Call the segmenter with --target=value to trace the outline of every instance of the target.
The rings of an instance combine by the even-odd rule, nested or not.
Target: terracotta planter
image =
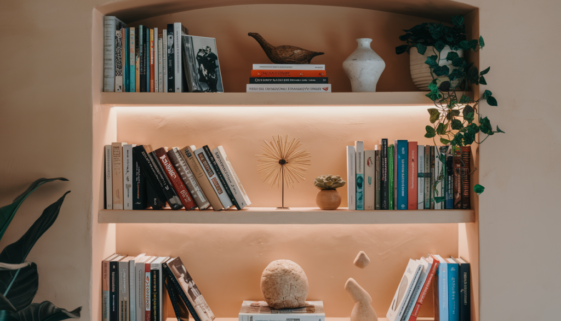
[[[425,62],[428,56],[437,55],[437,52],[433,46],[428,46],[424,55],[419,54],[416,48],[411,48],[410,53],[410,71],[413,82],[419,90],[428,91],[428,86],[433,79],[430,72],[430,67]],[[439,65],[442,66],[447,65],[451,71],[456,68],[452,66],[452,62],[446,60],[447,54],[451,51],[451,47],[447,46],[441,51],[440,56]],[[463,50],[461,49],[456,51],[459,57],[463,57]],[[457,79],[451,83],[455,87],[458,83]],[[449,80],[447,76],[440,76],[444,80]]]
[[[320,190],[316,197],[316,202],[320,209],[325,210],[334,210],[338,208],[340,206],[341,202],[341,196],[337,190]]]

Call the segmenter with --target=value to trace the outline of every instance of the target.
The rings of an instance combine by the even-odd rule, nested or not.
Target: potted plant
[[[432,139],[437,146],[437,135],[441,144],[454,147],[468,146],[474,143],[481,144],[489,137],[497,133],[505,133],[497,125],[494,131],[489,119],[480,114],[479,109],[480,103],[485,102],[490,106],[497,106],[497,101],[490,90],[481,90],[481,97],[471,98],[468,92],[472,85],[487,85],[485,76],[490,70],[490,66],[481,71],[472,63],[466,61],[461,54],[461,50],[477,51],[486,45],[482,36],[477,39],[467,40],[465,30],[464,20],[462,16],[453,16],[453,26],[446,26],[440,23],[424,23],[404,31],[407,33],[399,38],[407,43],[396,48],[396,54],[407,52],[426,56],[424,63],[429,70],[431,79],[428,85],[429,92],[426,96],[432,100],[436,107],[428,109],[430,124],[425,127],[425,137]],[[474,188],[475,192],[479,195],[485,189],[477,183]],[[436,201],[440,203],[444,197],[439,197]],[[442,161],[445,155],[440,155]],[[483,139],[479,137],[485,135]]]
[[[346,182],[338,175],[321,175],[314,180],[314,185],[320,189],[320,191],[316,197],[316,202],[320,209],[325,210],[334,210],[338,208],[341,202],[341,197],[336,189],[344,186]]]

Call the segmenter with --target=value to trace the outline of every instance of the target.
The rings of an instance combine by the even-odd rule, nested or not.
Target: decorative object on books
[[[375,311],[371,305],[372,299],[368,292],[363,289],[353,278],[349,278],[346,283],[344,287],[346,291],[350,294],[355,304],[351,313],[350,321],[377,321],[378,319]]]
[[[321,175],[314,180],[314,185],[320,189],[320,191],[316,197],[316,202],[319,208],[323,210],[335,210],[340,206],[341,202],[341,196],[336,189],[344,186],[346,182],[338,175]]]
[[[505,133],[497,126],[493,131],[490,120],[479,113],[479,103],[484,100],[489,106],[497,106],[497,101],[490,90],[481,90],[482,96],[476,99],[470,97],[467,93],[471,85],[488,85],[484,76],[490,71],[490,66],[480,72],[474,63],[466,61],[461,51],[476,51],[486,46],[482,36],[477,39],[467,40],[463,16],[453,16],[452,21],[452,26],[446,26],[440,23],[423,23],[408,30],[399,39],[407,43],[396,48],[396,54],[409,53],[414,46],[419,55],[425,55],[426,51],[434,53],[426,58],[425,63],[429,67],[431,78],[428,87],[429,92],[426,96],[432,100],[436,108],[428,108],[430,124],[425,127],[425,137],[434,139],[436,146],[436,137],[438,136],[441,143],[445,145],[458,146],[468,146],[473,143],[482,144],[488,137],[498,133]],[[487,135],[482,140],[477,137],[478,132]],[[451,64],[453,68],[446,64],[441,65],[441,59]],[[481,186],[477,185],[477,192],[482,192]],[[441,153],[438,157],[445,157]],[[444,49],[448,46],[450,50]]]
[[[360,251],[354,261],[353,264],[358,267],[362,269],[366,267],[370,263],[370,259],[369,258],[364,251]]]
[[[281,309],[302,307],[306,305],[306,300],[309,290],[307,277],[304,271],[299,265],[292,261],[288,260],[277,260],[270,263],[265,269],[262,274],[260,287],[265,300],[269,306],[274,309]]]
[[[323,55],[323,52],[316,52],[293,46],[288,45],[274,46],[269,43],[259,34],[250,32],[247,36],[253,37],[261,46],[270,60],[274,63],[281,64],[309,64],[315,56]]]
[[[383,59],[375,52],[371,49],[370,44],[373,39],[365,38],[356,39],[358,45],[357,49],[343,62],[343,68],[350,80],[353,92],[376,92],[376,85],[386,65]]]
[[[187,87],[190,92],[224,92],[215,38],[183,35],[182,38],[184,69],[187,81]]]
[[[284,191],[285,181],[288,188],[292,187],[301,180],[305,180],[305,173],[310,165],[310,153],[301,148],[302,144],[298,139],[294,138],[289,141],[288,135],[282,136],[279,135],[270,142],[264,141],[263,150],[263,154],[258,156],[258,172],[264,181],[272,186],[282,187],[282,206],[276,209],[288,209],[284,204]]]
[[[32,303],[39,286],[39,277],[36,264],[32,262],[24,262],[27,256],[37,241],[52,225],[56,220],[65,197],[71,191],[67,191],[58,200],[46,208],[41,215],[22,237],[17,241],[5,247],[0,254],[0,291],[3,295],[0,301],[1,320],[39,320],[37,316],[40,315],[42,320],[52,319],[61,320],[72,318],[80,318],[81,307],[71,311],[56,307],[49,300],[41,303]],[[30,194],[43,184],[57,180],[69,181],[65,178],[55,178],[49,179],[41,178],[32,183],[27,190],[20,195],[10,204],[0,208],[0,239],[1,239],[20,206]]]

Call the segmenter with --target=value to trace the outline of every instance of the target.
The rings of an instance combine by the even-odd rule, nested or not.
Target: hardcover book
[[[158,194],[154,188],[153,189],[152,185],[148,184],[147,187],[147,194],[146,192],[147,198],[147,205],[153,210],[158,210],[162,209],[165,205],[165,202],[162,202],[158,196]]]
[[[121,29],[122,35],[122,61],[123,77],[123,81],[122,79],[123,86],[122,91],[124,92],[128,92],[129,90],[129,75],[128,71],[129,63],[128,65],[129,59],[129,29],[127,28],[123,28]]]
[[[164,275],[164,285],[168,293],[169,298],[175,313],[177,321],[189,321],[189,312],[187,307],[181,298],[177,293],[169,275],[168,276],[167,271]]]
[[[470,265],[467,261],[461,258],[457,258],[456,260],[459,264],[459,299],[460,303],[459,308],[459,321],[471,321],[471,286]]]
[[[451,153],[449,152],[446,156],[446,166],[445,170],[446,174],[445,180],[446,178],[446,187],[445,196],[446,200],[445,207],[447,209],[452,209],[454,208],[453,203],[453,191],[454,183],[453,179],[454,179],[453,161],[453,157]]]
[[[446,261],[442,257],[438,255],[433,255],[439,262],[439,267],[437,271],[438,285],[435,289],[436,292],[437,290],[438,298],[437,302],[438,306],[437,312],[438,310],[439,321],[449,321],[448,292],[448,265]]]
[[[356,188],[356,210],[364,210],[364,141],[355,141],[355,152],[356,154],[355,158],[356,166],[356,182],[355,180]]]
[[[146,67],[146,92],[151,92],[150,83],[151,76],[152,72],[150,66],[151,55],[151,51],[150,44],[151,44],[150,37],[150,33],[151,29],[146,27],[145,32],[145,39],[144,43],[145,47],[145,53],[146,57],[145,61]]]
[[[111,144],[112,154],[112,185],[113,193],[112,197],[113,203],[113,209],[118,210],[123,210],[124,203],[123,190],[123,147],[126,143],[117,142]]]
[[[409,158],[408,167],[408,186],[407,190],[408,196],[408,210],[414,210],[418,208],[418,190],[417,192],[418,179],[417,175],[418,171],[418,153],[417,142],[408,142],[408,160]]]
[[[252,84],[273,84],[286,83],[291,84],[289,83],[311,84],[328,84],[328,77],[273,77],[269,78],[263,77],[251,77],[249,83]]]
[[[102,321],[110,321],[110,302],[111,304],[110,295],[110,288],[111,284],[110,279],[110,262],[114,259],[120,255],[114,254],[102,261]]]
[[[452,153],[453,153],[453,179],[454,183],[453,190],[453,209],[461,209],[462,199],[462,187],[461,189],[462,177],[461,175],[462,171],[462,167],[461,150],[459,146],[454,146]]]
[[[410,297],[415,287],[421,272],[422,266],[419,262],[415,260],[409,259],[409,261],[402,278],[401,279],[386,316],[389,321],[401,321],[403,315],[404,315],[407,304]]]
[[[241,209],[240,205],[232,192],[228,183],[225,178],[224,174],[218,164],[208,145],[204,145],[203,148],[205,155],[207,159],[210,163],[213,168],[218,179],[223,189],[233,205],[239,210]]]
[[[397,175],[395,179],[396,185],[396,193],[397,191],[396,200],[397,198],[396,209],[399,210],[407,210],[409,201],[408,194],[408,181],[409,183],[408,175],[409,167],[408,163],[409,159],[408,153],[409,149],[409,145],[407,140],[398,140],[396,145],[397,163],[396,161],[397,166],[396,171]]]
[[[115,78],[116,74],[115,65],[116,58],[115,54],[116,40],[116,34],[117,30],[121,30],[122,28],[126,28],[126,24],[114,16],[104,16],[104,69],[103,73],[104,77],[104,92],[115,92]]]
[[[154,40],[154,29],[150,29],[149,32],[149,50],[150,56],[149,60],[150,74],[150,82],[149,84],[150,92],[155,92],[155,66],[154,59],[155,55]]]
[[[409,321],[416,321],[419,312],[422,305],[424,301],[438,269],[439,261],[432,257],[433,256],[429,256],[425,259],[429,264],[429,271],[420,293],[416,302],[413,310],[408,320]]]
[[[110,306],[109,321],[121,321],[119,314],[119,261],[123,259],[126,256],[119,256],[112,259],[110,263],[110,289],[109,287],[110,295]]]
[[[220,169],[223,174],[227,184],[229,187],[241,208],[243,208],[246,206],[251,205],[251,202],[237,175],[222,146],[219,146],[213,150],[214,157]]]
[[[306,301],[304,307],[288,309],[271,309],[265,301],[243,301],[238,317],[238,321],[252,321],[256,320],[263,321],[293,321],[297,320],[302,321],[325,321],[325,315],[322,301]]]
[[[156,175],[155,165],[150,156],[143,145],[140,145],[133,148],[133,153],[137,156],[138,162],[141,168],[141,171],[145,178],[148,183],[147,186],[147,190],[148,198],[150,205],[155,204],[151,200],[150,194],[153,193],[152,195],[157,197],[161,203],[165,203],[167,200],[166,196],[163,192],[163,183],[160,177]]]
[[[380,181],[381,199],[381,210],[389,210],[389,179],[388,156],[388,139],[382,139],[380,145],[381,143],[381,177]]]
[[[378,150],[378,145],[375,145],[375,210],[380,210],[381,208],[381,152],[382,151]]]
[[[181,155],[181,153],[177,147],[176,147],[167,152],[168,156],[180,177],[186,186],[198,207],[201,210],[207,209],[210,205],[210,204],[203,192],[193,173],[187,163]]]
[[[421,291],[428,276],[432,264],[425,260],[425,258],[421,258],[421,259],[417,261],[421,264],[422,268],[417,282],[409,299],[403,316],[401,320],[405,320],[405,321],[409,320],[411,316],[417,301],[418,301]]]
[[[130,321],[130,317],[129,310],[130,312],[129,289],[129,261],[135,258],[130,256],[119,261],[118,271],[119,275],[119,290],[118,288],[119,296],[118,306],[119,312],[119,321]]]
[[[129,67],[129,92],[136,92],[136,36],[135,27],[131,27],[129,30],[129,57],[128,61]]]
[[[459,298],[459,266],[457,262],[451,258],[446,259],[448,267],[448,291],[449,321],[459,321],[459,307],[460,303]]]
[[[140,92],[147,92],[146,81],[147,72],[146,65],[147,58],[146,55],[146,28],[142,25],[140,25],[139,28],[138,40],[139,46],[139,69],[140,79],[139,84],[140,88]]]
[[[154,58],[153,56],[154,64],[154,92],[159,92],[160,86],[160,81],[159,79],[160,75],[160,71],[159,67],[160,63],[159,58],[160,56],[158,36],[158,28],[154,28],[153,33],[154,39],[153,43],[154,51],[153,49]]]
[[[162,66],[163,88],[163,92],[168,92],[168,45],[167,28],[163,28],[162,31]]]
[[[394,175],[395,173],[394,169],[395,161],[394,163],[395,151],[394,144],[390,144],[388,147],[388,208],[386,209],[393,210],[394,208],[394,197],[395,187],[394,189],[395,179]]]
[[[246,92],[308,92],[323,93],[327,93],[331,92],[331,84],[301,84],[295,83],[297,84],[246,84]]]
[[[376,186],[375,175],[375,170],[376,166],[375,161],[375,150],[366,150],[364,153],[364,166],[365,170],[364,181],[364,210],[375,210],[375,197],[376,191],[375,184]]]
[[[253,70],[298,70],[296,71],[305,70],[325,70],[325,65],[323,64],[253,64]]]
[[[219,198],[222,204],[223,208],[227,209],[234,205],[233,204],[229,196],[226,192],[221,182],[205,152],[204,153],[204,148],[199,148],[194,151],[195,156],[202,168],[204,173],[208,179],[212,186],[216,194]]]
[[[417,194],[417,209],[424,209],[425,201],[424,193],[425,189],[425,179],[424,166],[425,168],[424,158],[425,146],[421,145],[418,145],[417,148],[418,159],[417,180],[418,181],[417,186],[418,193]]]
[[[135,281],[135,294],[136,312],[135,310],[136,317],[135,321],[145,321],[145,284],[145,266],[146,262],[152,258],[151,256],[142,256],[136,258],[134,265],[135,275],[134,273]]]
[[[135,145],[128,144],[123,146],[123,173],[124,187],[123,191],[124,197],[124,210],[133,210],[133,177],[134,169],[133,156],[132,149]]]
[[[194,210],[197,206],[188,190],[176,171],[171,162],[164,148],[160,148],[154,151],[165,173],[177,195],[181,203],[185,208],[185,210]]]
[[[346,146],[347,173],[347,188],[348,194],[347,192],[348,208],[350,210],[356,210],[356,185],[355,181],[356,177],[355,146]]]
[[[104,149],[105,163],[105,206],[106,209],[113,209],[113,202],[112,197],[113,193],[112,184],[112,155],[111,151],[112,147],[111,145],[105,145]]]
[[[145,308],[145,314],[144,321],[152,321],[152,284],[151,263],[155,261],[158,257],[152,257],[145,262],[145,279],[144,277],[145,283],[144,300],[145,300],[144,304]]]
[[[182,58],[182,53],[181,55],[182,47],[182,35],[188,35],[188,29],[179,22],[175,22],[173,25],[173,36],[175,45],[174,48],[174,61],[173,65],[174,69],[174,76],[175,92],[183,92],[185,85],[183,82],[182,71],[183,73]],[[169,26],[168,31],[169,33]]]
[[[168,84],[167,88],[167,92],[175,92],[175,70],[174,66],[175,60],[174,54],[175,56],[174,32],[174,24],[168,24],[166,33],[167,35],[167,73],[168,77],[167,84]]]
[[[151,158],[154,165],[155,173],[159,180],[162,184],[161,188],[171,209],[176,210],[181,209],[183,206],[179,197],[172,185],[171,182],[167,176],[163,167],[158,159],[158,157],[154,151],[152,151],[148,154]]]
[[[142,170],[139,163],[138,155],[133,153],[133,186],[132,190],[133,210],[142,210],[147,208],[146,179],[142,173]]]
[[[431,179],[430,192],[431,190],[430,198],[431,196],[430,203],[430,207],[431,209],[435,209],[435,199],[438,195],[436,194],[437,188],[436,190],[437,178],[437,171],[435,167],[437,163],[435,163],[437,155],[436,146],[430,146],[430,167]]]
[[[163,64],[165,60],[163,55],[163,40],[160,36],[160,38],[158,38],[158,48],[157,46],[158,54],[158,65],[157,63],[158,69],[158,92],[164,92],[164,86],[163,69],[164,65]]]
[[[424,161],[425,165],[425,171],[424,169],[425,177],[425,192],[424,190],[425,198],[425,204],[424,208],[427,209],[431,209],[431,203],[432,205],[431,198],[432,186],[431,163],[431,146],[427,145],[425,147]]]
[[[470,209],[470,188],[471,184],[470,179],[470,170],[471,154],[471,146],[461,146],[461,157],[462,163],[461,174],[462,202],[461,209]]]
[[[169,260],[169,257],[159,257],[151,262],[150,266],[151,280],[151,302],[150,300],[152,306],[151,311],[151,321],[165,321],[163,317],[163,271],[162,264]]]
[[[140,26],[135,29],[135,92],[140,92],[140,40]]]
[[[223,84],[218,56],[217,47],[215,38],[204,37],[184,35],[182,38],[184,69],[187,81],[187,89],[191,92],[224,92]]]
[[[327,77],[326,72],[317,70],[251,70],[251,78],[260,77],[266,77],[270,78],[281,77]]]

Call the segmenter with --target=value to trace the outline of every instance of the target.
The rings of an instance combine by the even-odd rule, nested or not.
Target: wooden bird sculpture
[[[279,64],[309,64],[315,56],[323,55],[323,52],[315,52],[311,51],[301,48],[293,46],[287,45],[278,46],[276,47],[267,42],[262,36],[257,33],[248,33],[249,36],[254,38],[261,46],[270,60],[274,63]]]

